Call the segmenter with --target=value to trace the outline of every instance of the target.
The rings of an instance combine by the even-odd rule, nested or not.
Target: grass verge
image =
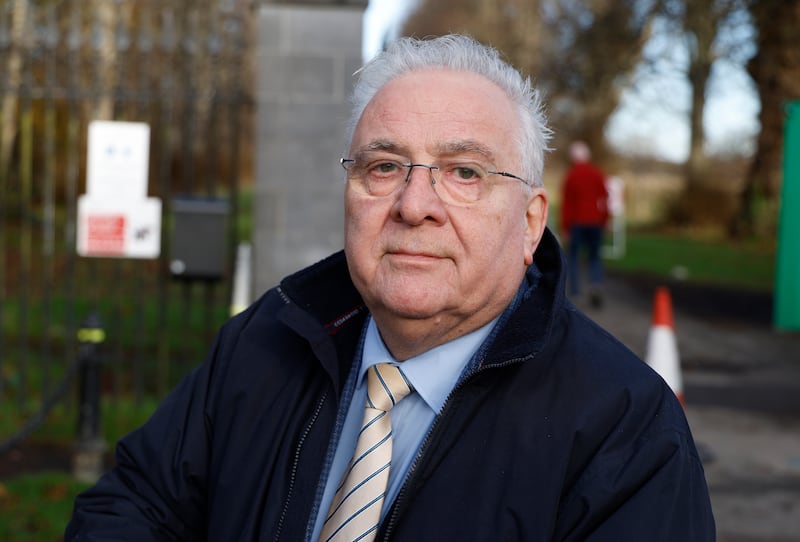
[[[647,273],[655,276],[675,278],[698,284],[709,284],[763,291],[773,290],[775,270],[775,247],[773,243],[751,241],[741,242],[692,238],[684,235],[630,232],[627,236],[624,257],[617,259],[606,260],[607,269],[634,273]]]
[[[0,484],[0,541],[19,542],[42,542],[59,541],[63,539],[63,532],[71,513],[75,496],[89,486],[74,480],[69,474],[58,472],[43,472],[34,474],[20,476]]]

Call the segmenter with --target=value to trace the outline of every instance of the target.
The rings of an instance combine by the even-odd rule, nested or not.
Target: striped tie
[[[355,541],[369,542],[373,540],[376,534],[388,481],[392,454],[392,432],[389,411],[393,406],[412,391],[412,387],[398,367],[388,364],[378,364],[368,369],[368,388],[365,414],[354,455],[334,498],[320,536],[320,541],[350,542]]]

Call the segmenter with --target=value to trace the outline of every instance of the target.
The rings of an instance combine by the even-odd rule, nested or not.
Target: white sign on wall
[[[142,199],[147,198],[150,127],[144,123],[109,121],[94,121],[89,124],[87,171],[87,195],[98,198],[119,198]]]
[[[148,187],[149,145],[150,129],[147,124],[141,123],[106,121],[93,121],[89,125],[87,167],[87,193],[78,199],[77,250],[79,255],[89,257],[156,258],[160,255],[161,222],[161,199],[147,197]]]

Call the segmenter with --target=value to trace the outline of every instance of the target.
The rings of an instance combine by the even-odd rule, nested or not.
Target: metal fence
[[[239,182],[248,110],[247,88],[248,8],[238,0],[83,0],[42,2],[0,0],[0,315],[0,410],[14,409],[35,418],[59,395],[69,388],[81,342],[95,342],[103,368],[102,390],[111,398],[159,397],[204,356],[216,328],[227,317],[230,303],[232,267],[242,219]],[[144,122],[150,126],[149,195],[163,200],[160,258],[155,259],[87,258],[76,255],[77,200],[85,190],[88,125],[94,119]],[[225,270],[219,280],[178,280],[169,270],[175,202],[177,197],[227,201]]]

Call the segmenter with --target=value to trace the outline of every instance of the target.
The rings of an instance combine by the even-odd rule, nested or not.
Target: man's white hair
[[[520,128],[518,138],[523,170],[519,173],[534,186],[541,186],[545,152],[552,132],[547,126],[539,91],[533,87],[529,78],[523,78],[519,71],[500,58],[498,51],[467,36],[454,34],[431,39],[401,38],[391,43],[386,50],[379,54],[356,73],[358,77],[351,97],[352,107],[347,140],[351,141],[357,124],[368,104],[383,86],[399,76],[424,69],[441,68],[457,71],[467,71],[484,77],[496,84],[516,107]]]

